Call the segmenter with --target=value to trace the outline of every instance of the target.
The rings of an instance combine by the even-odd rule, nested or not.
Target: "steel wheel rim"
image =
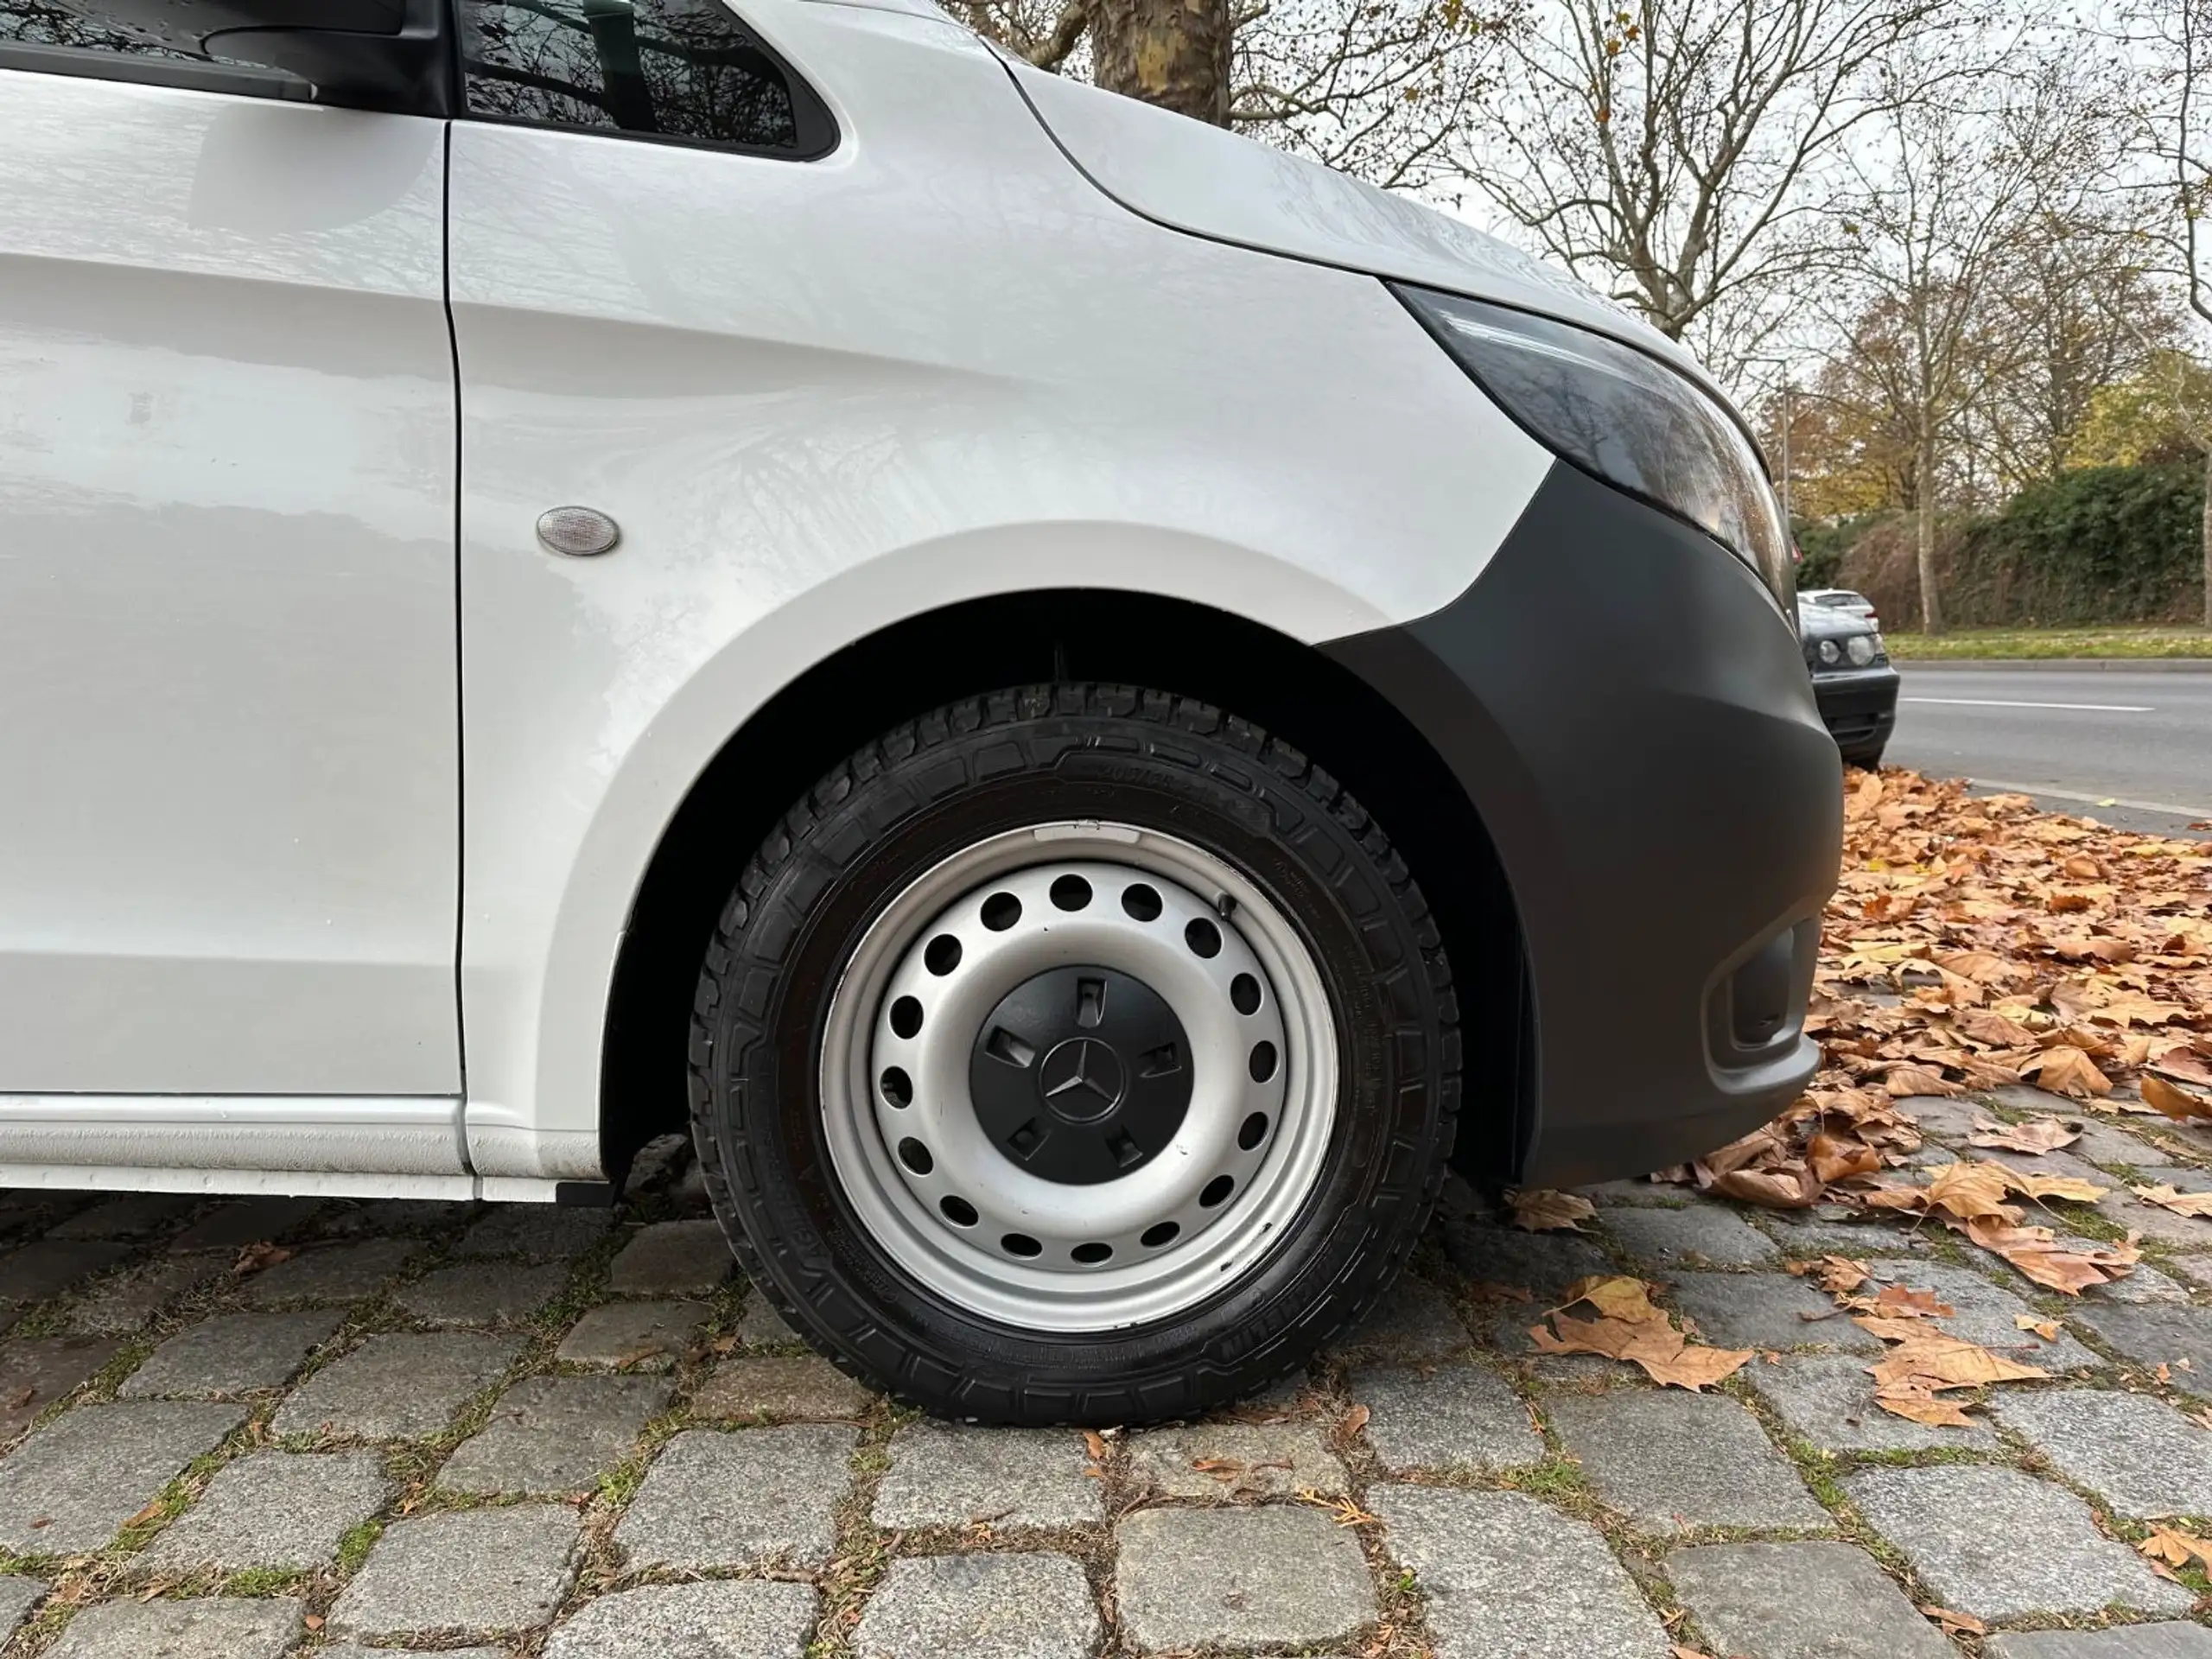
[[[1338,1067],[1335,1025],[1320,973],[1302,937],[1273,901],[1224,861],[1179,837],[1117,823],[1059,822],[991,836],[946,859],[893,896],[863,934],[830,999],[818,1067],[823,1125],[834,1171],[861,1224],[899,1268],[925,1289],[968,1312],[1013,1326],[1065,1335],[1116,1330],[1168,1319],[1228,1287],[1284,1237],[1318,1182],[1334,1125]],[[985,1077],[986,1022],[1022,988],[1071,969],[1095,969],[1136,981],[1167,1006],[1187,1042],[1188,1103],[1174,1128],[1124,1175],[1084,1182],[1043,1179],[1019,1162],[1019,1135],[995,1139],[977,1112],[970,1078]],[[1053,1106],[1047,1129],[1078,1145],[1093,1131]],[[1089,901],[1071,910],[1054,899],[1054,886],[1071,876],[1089,887]],[[1010,894],[1021,909],[1010,925],[986,922],[984,906]],[[1123,904],[1132,887],[1158,897],[1155,916]],[[1192,941],[1193,923],[1212,928],[1217,947],[1206,955]],[[893,1014],[910,1000],[921,1017],[911,1032]],[[1094,1132],[1113,1147],[1111,1119]],[[894,1067],[908,1086],[886,1089]],[[1136,1082],[1121,1111],[1135,1112]]]

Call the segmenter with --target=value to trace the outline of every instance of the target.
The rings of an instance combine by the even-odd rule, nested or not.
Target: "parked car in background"
[[[1801,639],[1821,715],[1846,764],[1871,768],[1878,765],[1893,728],[1900,683],[1869,605],[1865,610],[1825,602],[1811,594],[1801,594],[1798,606]]]
[[[1871,601],[1855,591],[1838,588],[1800,589],[1797,596],[1801,604],[1859,615],[1866,619],[1872,625],[1878,625],[1876,608]]]
[[[1787,619],[1791,573],[1778,508],[1745,426],[1691,355],[1576,283],[1452,219],[1227,132],[1010,61],[926,3],[737,0],[0,0],[0,1185],[607,1202],[645,1140],[689,1123],[722,1228],[765,1296],[836,1362],[906,1400],[971,1420],[1117,1423],[1196,1414],[1281,1377],[1338,1338],[1389,1290],[1457,1158],[1481,1175],[1560,1185],[1649,1170],[1730,1141],[1789,1102],[1818,1062],[1802,1021],[1840,842],[1841,784]]]

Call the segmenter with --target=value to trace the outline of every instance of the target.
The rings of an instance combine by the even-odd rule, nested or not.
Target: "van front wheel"
[[[851,1373],[938,1413],[1000,1422],[1134,1422],[1199,1412],[1278,1380],[1359,1318],[1395,1277],[1433,1204],[1450,1147],[1459,1094],[1456,1018],[1446,955],[1418,888],[1378,827],[1327,773],[1288,747],[1206,705],[1122,687],[1060,684],[1005,692],[951,707],[884,736],[833,772],[753,856],[726,910],[697,991],[691,1054],[693,1127],[717,1213],[746,1268],[791,1324]]]

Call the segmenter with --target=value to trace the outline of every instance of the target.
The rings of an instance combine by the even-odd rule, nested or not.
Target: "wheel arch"
[[[1320,651],[1267,626],[1201,604],[1141,592],[1052,588],[968,600],[905,619],[847,645],[786,684],[733,734],[694,782],[660,836],[640,880],[614,963],[602,1036],[599,1124],[603,1168],[620,1181],[639,1146],[685,1126],[683,1074],[692,990],[713,925],[745,861],[790,806],[841,759],[887,729],[954,700],[1014,684],[1062,678],[1125,682],[1198,698],[1233,711],[1304,750],[1338,775],[1390,833],[1437,912],[1454,969],[1470,1084],[1505,1109],[1464,1111],[1456,1163],[1478,1177],[1505,1173],[1519,1160],[1533,1116],[1532,1024],[1517,913],[1506,873],[1477,809],[1426,738],[1388,700]]]

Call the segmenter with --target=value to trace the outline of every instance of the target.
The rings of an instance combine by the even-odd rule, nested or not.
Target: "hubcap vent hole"
[[[1274,1076],[1278,1063],[1277,1051],[1273,1044],[1264,1040],[1254,1046],[1249,1058],[1249,1073],[1255,1082],[1266,1083]]]
[[[1269,1126],[1269,1119],[1265,1113],[1255,1112],[1246,1117],[1239,1129],[1237,1141],[1241,1149],[1247,1151],[1255,1150],[1265,1138]]]
[[[1202,958],[1210,959],[1218,955],[1222,948],[1222,938],[1219,931],[1213,923],[1200,917],[1189,922],[1185,930],[1185,943],[1192,953]]]
[[[1103,1243],[1086,1243],[1077,1246],[1071,1251],[1071,1259],[1084,1265],[1096,1265],[1108,1261],[1113,1255],[1112,1247]]]
[[[1180,1233],[1179,1224],[1170,1221],[1158,1224],[1147,1229],[1141,1236],[1141,1243],[1147,1249],[1158,1249],[1173,1242]]]
[[[965,1200],[956,1196],[946,1196],[940,1200],[938,1207],[942,1214],[953,1224],[964,1228],[975,1226],[979,1219],[977,1211]]]
[[[1001,1247],[1008,1255],[1031,1259],[1042,1254],[1042,1245],[1034,1238],[1020,1233],[1008,1233],[1001,1239]]]
[[[911,1077],[902,1068],[893,1066],[886,1069],[881,1075],[880,1084],[884,1098],[893,1107],[904,1109],[911,1105],[913,1096]]]
[[[1232,981],[1230,992],[1231,1004],[1240,1014],[1249,1016],[1257,1012],[1262,1001],[1262,990],[1258,980],[1251,974],[1239,974]]]
[[[1020,899],[1012,893],[1001,892],[994,894],[985,900],[981,908],[981,919],[987,929],[995,932],[1003,932],[1015,925],[1020,918],[1022,908]]]
[[[1202,1206],[1209,1209],[1217,1207],[1230,1197],[1235,1187],[1234,1178],[1224,1173],[1210,1181],[1201,1193],[1199,1201]]]
[[[902,996],[893,1003],[890,1014],[890,1023],[894,1033],[901,1038],[911,1039],[918,1034],[922,1027],[924,1017],[922,1006],[918,1000],[912,996]]]
[[[917,1176],[926,1176],[934,1169],[934,1160],[927,1147],[917,1139],[907,1137],[900,1141],[898,1147],[898,1154],[901,1162]]]
[[[1052,901],[1056,907],[1065,912],[1074,912],[1084,909],[1091,902],[1092,892],[1090,883],[1080,875],[1071,874],[1055,879],[1049,891]]]
[[[925,953],[925,963],[929,972],[940,977],[950,974],[957,969],[963,957],[963,948],[958,939],[950,935],[940,935],[931,941]],[[1256,983],[1254,989],[1256,1007]]]
[[[1141,922],[1148,922],[1157,919],[1162,912],[1163,904],[1159,892],[1148,884],[1136,883],[1124,889],[1121,900],[1122,910],[1133,919]]]

